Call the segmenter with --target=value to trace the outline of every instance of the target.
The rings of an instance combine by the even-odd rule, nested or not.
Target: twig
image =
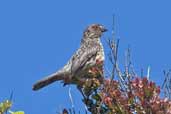
[[[165,69],[163,72],[165,77],[164,81],[162,85],[162,88],[164,92],[164,96],[170,99],[171,99],[171,94],[170,96],[171,92],[171,74],[170,76],[171,70],[166,71]]]
[[[147,79],[150,80],[150,70],[151,70],[150,66],[148,66],[147,75]]]
[[[73,100],[71,93],[71,87],[69,87],[69,96],[72,108],[73,114],[75,114],[75,110]]]
[[[84,106],[85,108],[85,113],[88,114],[88,109],[86,105]]]

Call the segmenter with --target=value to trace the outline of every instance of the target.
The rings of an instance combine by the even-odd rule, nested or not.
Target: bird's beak
[[[100,26],[102,32],[106,32],[107,30],[104,26]]]
[[[102,32],[104,32],[108,31],[105,27],[104,29],[103,27]]]

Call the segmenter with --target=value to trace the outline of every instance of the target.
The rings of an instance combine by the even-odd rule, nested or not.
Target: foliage
[[[150,81],[145,77],[142,78],[138,77],[133,77],[135,78],[131,79],[127,85],[128,88],[129,86],[129,90],[121,88],[121,82],[120,84],[118,80],[105,79],[104,78],[103,83],[98,82],[100,81],[94,78],[90,80],[86,81],[83,87],[84,98],[83,101],[84,103],[87,107],[89,112],[93,114],[171,114],[171,101],[167,98],[160,98],[160,91],[161,91],[160,87],[155,84],[154,82]],[[66,113],[67,110],[65,108],[65,113],[62,114],[69,114],[68,112]]]
[[[13,103],[9,100],[5,100],[5,101],[0,103],[0,114],[5,114],[3,113],[7,112],[8,109],[11,108],[12,104]]]
[[[114,81],[106,80],[104,84],[103,90],[101,91],[103,102],[107,109],[109,114],[135,114],[133,113],[140,114],[171,114],[171,101],[170,101],[166,98],[163,99],[159,97],[160,91],[160,87],[155,84],[154,82],[146,80],[148,79],[146,78],[141,78],[137,77],[130,82],[131,91],[130,91],[127,93],[126,93],[119,88],[119,83],[116,81]]]
[[[108,40],[108,44],[110,48],[109,57],[109,59],[113,67],[111,71],[111,73],[109,73],[111,78],[109,79],[103,77],[103,71],[100,66],[104,64],[101,62],[97,62],[99,63],[92,68],[91,67],[89,74],[87,74],[89,78],[84,82],[82,87],[81,88],[81,92],[83,96],[83,102],[86,106],[88,111],[92,114],[171,114],[171,107],[170,92],[169,88],[170,80],[169,73],[165,73],[167,74],[166,77],[164,85],[163,83],[165,97],[163,99],[161,96],[161,90],[160,86],[157,86],[155,82],[149,80],[149,73],[148,71],[148,76],[144,77],[143,76],[142,77],[143,73],[139,76],[135,73],[133,67],[132,63],[130,59],[130,50],[129,48],[126,52],[125,65],[124,64],[125,68],[121,73],[121,71],[118,64],[118,49],[119,39],[116,43],[114,40]],[[75,114],[75,111],[67,111],[65,108],[65,113],[62,114]]]
[[[18,111],[14,112],[9,109],[12,107],[12,102],[9,100],[5,100],[5,101],[0,103],[0,114],[4,114],[8,112],[11,114],[24,114],[24,112],[22,111]]]

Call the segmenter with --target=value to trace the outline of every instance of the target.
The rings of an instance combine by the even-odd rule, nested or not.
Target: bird
[[[82,80],[86,79],[86,75],[88,74],[89,70],[86,70],[92,68],[99,61],[103,63],[105,58],[103,46],[101,42],[101,38],[104,32],[108,31],[107,30],[103,25],[99,24],[91,24],[84,30],[80,45],[80,47],[69,60],[65,66],[64,64],[64,67],[58,70],[54,73],[38,81],[33,85],[32,90],[36,91],[57,81],[63,81],[64,83],[64,85],[71,84],[76,84],[79,82],[75,80]],[[103,68],[103,65],[102,66]]]

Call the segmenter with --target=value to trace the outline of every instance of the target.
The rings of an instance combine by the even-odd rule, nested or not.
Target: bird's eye
[[[97,28],[97,26],[92,26],[92,28]]]
[[[97,30],[99,28],[96,26],[92,26],[93,29]]]

